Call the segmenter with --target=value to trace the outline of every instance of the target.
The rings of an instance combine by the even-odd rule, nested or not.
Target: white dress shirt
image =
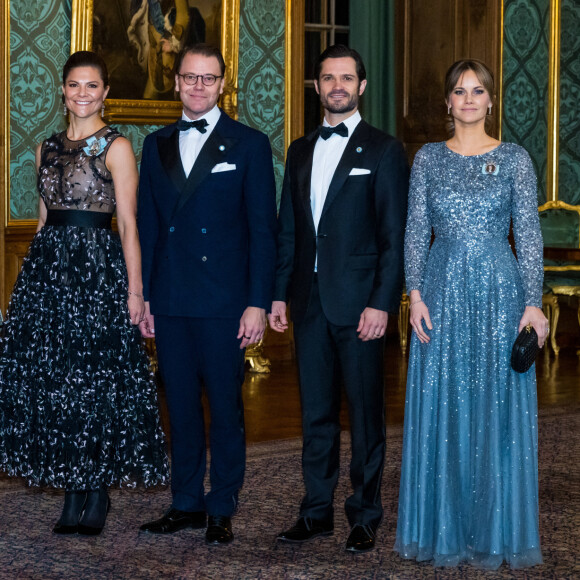
[[[325,140],[321,137],[318,138],[314,148],[311,178],[311,194],[310,192],[312,214],[315,227],[317,234],[320,219],[331,181],[350,138],[361,119],[361,114],[357,111],[355,113],[343,121],[348,130],[348,137],[344,137],[335,133]],[[325,118],[323,122],[323,126],[331,127]],[[317,271],[317,261],[318,257],[316,255],[315,271]]]
[[[207,120],[206,132],[202,134],[199,130],[192,128],[186,131],[180,131],[179,140],[179,146],[181,159],[183,168],[186,175],[188,177],[198,156],[201,149],[207,140],[217,123],[221,114],[219,107],[216,104],[213,109],[200,118]],[[182,118],[185,121],[192,121],[183,111]]]
[[[326,140],[319,137],[315,145],[313,156],[313,161],[311,179],[311,207],[315,227],[317,232],[320,219],[330,184],[340,160],[351,136],[361,119],[361,114],[357,111],[343,122],[348,129],[348,137],[343,137],[337,134],[333,134]],[[325,117],[323,126],[330,126]]]

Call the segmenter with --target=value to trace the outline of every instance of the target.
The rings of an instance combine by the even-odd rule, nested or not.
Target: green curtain
[[[395,52],[395,0],[350,0],[349,14],[350,18],[350,46],[359,52],[363,59],[367,73],[368,84],[361,102],[361,111],[366,121],[376,127],[394,135],[396,134]]]

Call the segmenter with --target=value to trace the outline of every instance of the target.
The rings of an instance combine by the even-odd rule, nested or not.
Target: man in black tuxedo
[[[184,528],[205,528],[207,515],[206,543],[215,544],[229,543],[233,538],[231,523],[245,471],[245,438],[241,388],[244,378],[244,347],[263,338],[267,311],[272,301],[276,256],[276,208],[272,153],[267,136],[229,118],[216,104],[223,90],[225,65],[220,51],[208,45],[199,44],[184,48],[176,59],[175,87],[183,104],[182,119],[147,136],[142,155],[138,212],[146,315],[140,326],[143,336],[156,338],[159,367],[164,382],[171,426],[172,508],[160,519],[143,525],[140,530],[152,533],[171,533]],[[203,410],[201,400],[202,386],[207,394],[211,413],[210,438],[211,452],[210,491],[205,493],[206,449]]]
[[[290,302],[298,364],[303,424],[303,473],[306,490],[296,525],[278,536],[279,541],[298,542],[333,533],[333,497],[339,470],[340,412],[340,382],[335,379],[335,368],[340,369],[348,400],[351,429],[352,455],[350,470],[353,493],[344,504],[351,529],[346,545],[348,551],[363,552],[374,548],[376,531],[383,517],[380,489],[385,453],[383,362],[384,337],[389,313],[397,313],[401,297],[403,274],[403,245],[409,173],[405,151],[399,141],[362,121],[357,104],[366,86],[366,72],[359,53],[343,45],[333,45],[318,57],[315,86],[326,114],[323,125],[313,133],[292,143],[288,151],[279,219],[278,254],[275,295],[269,319],[271,329],[282,332],[288,327],[286,307]]]

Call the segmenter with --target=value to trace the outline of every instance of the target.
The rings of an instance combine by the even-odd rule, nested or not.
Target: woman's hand
[[[430,318],[428,309],[424,302],[422,301],[421,296],[418,290],[412,290],[410,294],[410,323],[421,343],[427,343],[430,341],[430,337],[426,333],[423,327],[422,321],[424,320],[426,325],[429,330],[432,330],[432,324]]]
[[[128,296],[128,306],[132,325],[137,325],[144,319],[145,313],[145,306],[144,299],[142,295],[130,292]]]
[[[529,324],[531,323],[538,336],[538,344],[540,348],[542,348],[549,333],[549,322],[540,308],[532,306],[527,306],[521,319],[518,329],[518,333]]]

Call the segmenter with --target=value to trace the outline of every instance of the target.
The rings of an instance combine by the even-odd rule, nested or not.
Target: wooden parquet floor
[[[247,371],[243,391],[247,440],[248,444],[283,439],[301,437],[300,401],[299,396],[296,365],[290,344],[277,337],[268,336],[264,353],[271,361],[271,372],[267,374],[257,374]],[[539,408],[580,402],[580,357],[575,353],[580,347],[580,333],[574,332],[557,337],[561,348],[558,358],[549,348],[542,350],[537,362],[538,400]],[[390,323],[386,343],[385,362],[386,424],[402,424],[404,415],[405,389],[408,354],[403,354],[399,345],[395,324]],[[348,428],[348,413],[343,399],[341,418],[343,428]],[[161,390],[162,420],[167,433],[169,424]],[[210,415],[206,412],[206,425]]]

